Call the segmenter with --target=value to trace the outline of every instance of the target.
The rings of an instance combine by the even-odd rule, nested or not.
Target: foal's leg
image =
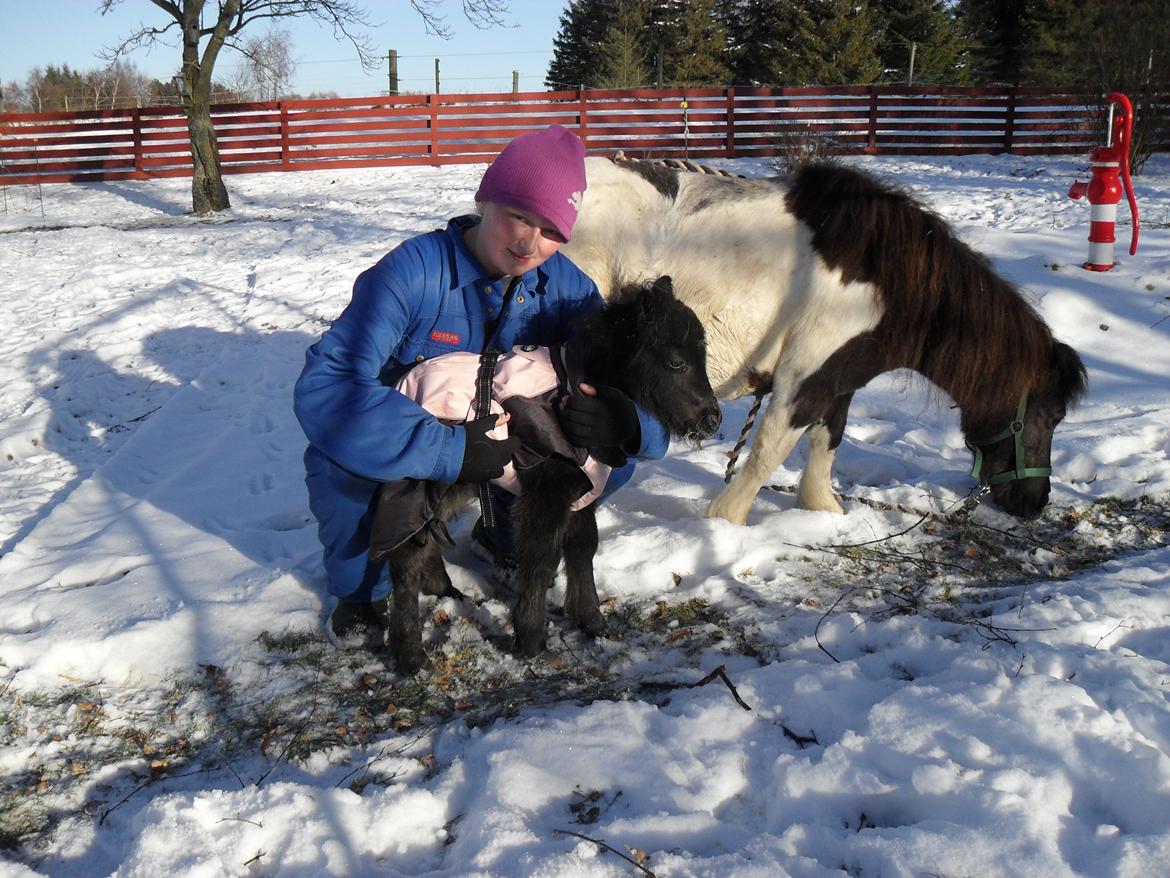
[[[778,401],[778,395],[773,393],[760,420],[748,459],[740,471],[708,507],[706,517],[721,517],[735,524],[745,524],[753,500],[779,464],[785,461],[806,427],[793,427],[790,422],[791,410],[787,404]]]
[[[432,522],[428,543],[431,548],[426,557],[420,589],[423,594],[464,600],[467,596],[454,587],[443,562],[437,530],[450,545],[450,537],[446,532],[445,525],[469,504],[474,495],[474,488],[463,485],[454,485],[445,488],[434,519],[443,526],[438,527]]]
[[[808,456],[796,495],[796,505],[803,509],[834,512],[840,514],[844,511],[831,489],[831,472],[837,448],[841,442],[853,393],[849,393],[836,398],[833,408],[823,422],[811,426],[806,433],[808,440]]]
[[[590,637],[600,636],[606,632],[606,624],[600,610],[594,575],[593,561],[598,545],[598,536],[594,504],[590,505],[570,515],[564,547],[567,584],[565,606],[566,613]]]
[[[430,664],[422,645],[422,627],[419,608],[419,598],[422,584],[428,575],[433,576],[436,563],[441,569],[443,561],[437,542],[423,530],[421,538],[417,535],[390,552],[389,559],[390,574],[393,583],[388,643],[398,671],[405,675],[411,675]]]
[[[524,656],[533,657],[545,649],[545,595],[553,581],[562,553],[569,524],[571,502],[580,495],[582,473],[573,463],[552,456],[540,464],[520,473],[521,492],[513,508],[518,576],[518,597],[512,614],[517,648]]]

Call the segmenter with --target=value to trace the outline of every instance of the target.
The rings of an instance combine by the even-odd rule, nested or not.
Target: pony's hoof
[[[705,518],[721,518],[737,525],[746,525],[749,508],[737,509],[736,505],[720,496],[710,504],[705,513]]]
[[[817,498],[797,496],[796,507],[802,509],[810,511],[820,511],[843,515],[845,510],[832,494],[825,497],[824,496]]]

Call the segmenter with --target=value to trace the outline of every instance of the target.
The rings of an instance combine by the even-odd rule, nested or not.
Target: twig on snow
[[[803,750],[808,744],[819,745],[819,741],[814,734],[810,736],[804,736],[794,732],[781,722],[780,727],[784,735],[798,745]]]
[[[818,648],[836,663],[840,663],[839,659],[826,649],[819,639],[819,630],[824,621],[828,618],[842,601],[856,589],[850,587],[840,595],[818,621],[814,629],[814,639],[816,640]]]
[[[162,779],[177,779],[214,771],[219,766],[211,766],[185,773],[172,775],[161,774],[157,777],[150,777],[141,783],[114,805],[104,810],[99,820],[99,826],[103,825],[109,815],[131,799],[136,793]]]
[[[411,740],[393,749],[388,751],[389,745],[384,745],[374,757],[353,769],[345,775],[335,784],[335,788],[339,788],[352,777],[360,772],[367,772],[376,763],[382,759],[400,755],[406,752],[420,741],[429,735],[434,730],[431,726],[423,725],[420,732]]]
[[[656,878],[655,873],[648,869],[636,860],[623,853],[602,840],[593,838],[585,835],[567,830],[559,829],[552,829],[554,835],[566,835],[590,842],[597,845],[604,850],[615,854],[624,860],[635,866],[650,878]]]
[[[260,828],[263,828],[263,823],[243,818],[238,815],[234,817],[224,817],[219,819],[216,823],[228,822],[232,821],[246,823],[253,825]]]
[[[255,784],[257,788],[261,787],[268,777],[284,759],[298,739],[305,733],[313,719],[320,705],[319,700],[320,692],[314,691],[314,702],[304,722],[286,744],[274,763],[256,780]],[[320,671],[314,685],[319,685],[320,679]]]
[[[11,674],[5,682],[3,687],[0,691],[0,697],[3,697],[8,691],[16,677],[20,672],[22,668],[15,668]]]
[[[1123,621],[1117,623],[1114,627],[1100,637],[1093,647],[1095,649],[1099,648],[1101,643],[1111,636],[1113,634],[1120,629],[1131,629],[1133,625],[1126,625]]]
[[[700,680],[693,683],[668,683],[650,682],[641,684],[643,688],[663,690],[672,690],[698,688],[706,685],[716,679],[721,679],[730,691],[736,702],[744,709],[748,711],[753,710],[740,696],[736,688],[731,682],[725,671],[725,665],[720,665]]]

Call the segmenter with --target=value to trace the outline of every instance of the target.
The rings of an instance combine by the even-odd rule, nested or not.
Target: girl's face
[[[559,250],[565,241],[552,223],[539,215],[522,209],[486,201],[481,222],[470,230],[465,238],[473,254],[492,278],[508,275],[520,275],[541,265]]]

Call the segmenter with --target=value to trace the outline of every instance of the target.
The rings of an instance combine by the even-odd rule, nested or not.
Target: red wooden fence
[[[558,122],[578,132],[590,153],[694,158],[772,156],[816,138],[830,152],[937,154],[1086,152],[1095,142],[1097,96],[1037,89],[855,86],[851,87],[599,90],[463,95],[427,95],[224,105],[212,107],[224,174],[488,161],[514,136]],[[0,115],[0,185],[40,182],[74,182],[190,176],[191,164],[185,116],[174,107]]]

